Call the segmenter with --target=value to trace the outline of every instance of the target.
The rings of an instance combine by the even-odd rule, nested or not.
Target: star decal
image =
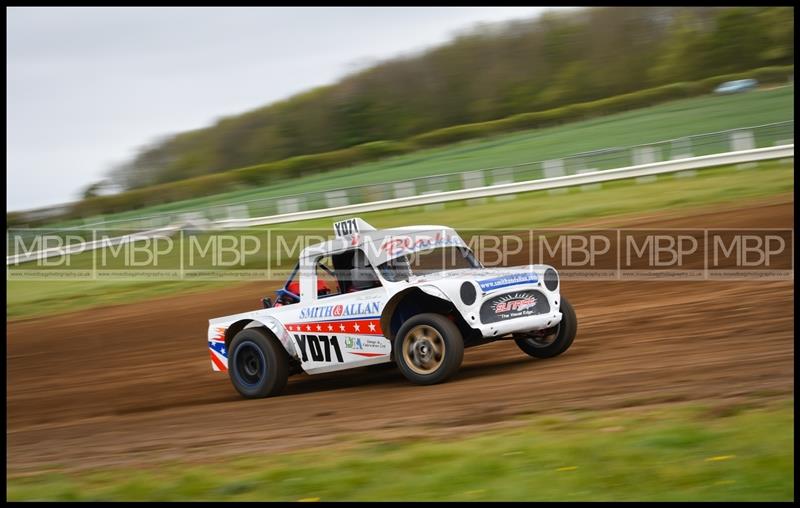
[[[345,330],[345,325],[343,324],[341,324],[339,325],[340,331],[344,332]]]
[[[330,324],[328,324],[328,331],[333,331],[333,326]]]
[[[369,326],[370,331],[374,332],[376,329],[376,327],[374,323],[370,321]]]
[[[319,324],[316,325],[316,330],[319,331],[321,331],[321,325]]]
[[[360,331],[360,327],[357,322],[355,325],[354,323],[354,329],[356,332]]]
[[[310,331],[311,329],[310,325],[306,325],[306,331]]]

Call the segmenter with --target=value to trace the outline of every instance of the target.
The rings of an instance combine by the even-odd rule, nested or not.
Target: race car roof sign
[[[375,228],[360,218],[351,218],[336,222],[333,224],[336,237],[339,238],[361,232],[366,231],[375,231]]]

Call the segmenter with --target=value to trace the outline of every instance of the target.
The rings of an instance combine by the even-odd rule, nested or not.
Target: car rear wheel
[[[277,394],[285,387],[288,376],[288,358],[286,352],[276,339],[257,327],[243,330],[236,334],[229,347],[229,359],[228,366],[230,379],[235,389],[245,398],[262,398]]]
[[[562,320],[556,327],[540,332],[533,332],[525,334],[514,334],[515,342],[522,351],[535,358],[549,358],[554,357],[566,351],[571,345],[577,333],[577,318],[574,309],[566,298],[561,294],[560,311],[562,315]]]
[[[394,359],[404,376],[415,384],[427,385],[441,382],[453,375],[459,368],[462,362],[464,347],[463,338],[457,326],[445,316],[432,313],[426,313],[415,316],[403,323],[394,340]]]

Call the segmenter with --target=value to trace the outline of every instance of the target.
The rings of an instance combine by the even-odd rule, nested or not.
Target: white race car
[[[208,340],[213,370],[228,371],[234,388],[247,399],[279,394],[290,375],[302,372],[313,374],[394,362],[407,379],[418,384],[434,384],[454,375],[462,362],[464,348],[510,338],[527,354],[542,359],[562,354],[572,343],[577,331],[577,316],[566,298],[560,295],[558,272],[545,264],[486,270],[455,230],[442,226],[415,226],[378,231],[359,218],[334,223],[335,239],[305,248],[286,285],[279,290],[274,304],[266,297],[262,309],[209,320]]]

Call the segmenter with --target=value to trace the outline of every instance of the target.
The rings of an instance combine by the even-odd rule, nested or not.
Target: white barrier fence
[[[305,211],[292,211],[276,215],[253,218],[219,220],[202,226],[221,228],[242,228],[361,213],[413,206],[438,204],[451,201],[478,199],[542,190],[564,189],[568,187],[593,185],[609,181],[633,178],[652,177],[660,174],[673,173],[725,165],[747,163],[775,159],[794,158],[793,143],[776,146],[658,162],[640,164],[622,168],[578,173],[573,175],[552,177],[521,182],[513,182],[441,192],[432,192],[416,195],[407,195],[391,199]],[[169,235],[187,226],[197,227],[197,224],[181,222],[161,228],[99,241],[87,242],[74,247],[59,247],[20,254],[7,257],[7,266],[24,262],[114,246],[124,243]],[[339,196],[332,196],[331,202],[335,202]]]
[[[246,219],[232,219],[216,221],[217,226],[224,228],[247,227],[329,217],[444,202],[506,195],[541,190],[556,189],[623,179],[634,178],[725,165],[793,157],[793,144],[785,145],[681,159],[637,165],[623,168],[547,178],[528,181],[502,184],[411,196],[345,206]]]

